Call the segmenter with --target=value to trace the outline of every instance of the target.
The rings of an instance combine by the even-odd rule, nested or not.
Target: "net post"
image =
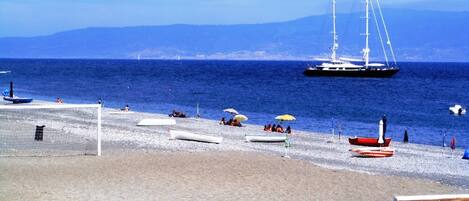
[[[97,108],[97,114],[98,118],[97,127],[97,156],[101,156],[101,113],[102,109],[100,104]]]

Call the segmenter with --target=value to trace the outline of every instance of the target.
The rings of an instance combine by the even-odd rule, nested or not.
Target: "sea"
[[[0,75],[0,90],[8,88],[10,80],[14,82],[16,96],[52,101],[59,97],[67,103],[97,103],[98,99],[102,99],[106,107],[121,108],[128,104],[132,110],[168,114],[174,109],[195,117],[198,108],[201,117],[216,120],[230,117],[223,109],[234,108],[249,118],[246,123],[262,125],[278,123],[274,117],[283,114],[291,114],[296,117],[296,121],[282,123],[291,126],[293,130],[303,130],[340,135],[378,137],[378,121],[386,114],[388,125],[386,137],[392,137],[394,141],[403,141],[404,129],[408,129],[409,142],[438,146],[448,146],[451,138],[455,137],[457,147],[464,148],[469,147],[469,117],[450,115],[448,108],[455,104],[469,105],[469,63],[415,63],[399,62],[401,71],[391,78],[306,77],[302,73],[307,65],[317,63],[308,61],[259,61],[189,60],[147,60],[61,59],[0,59],[0,71],[11,71]]]

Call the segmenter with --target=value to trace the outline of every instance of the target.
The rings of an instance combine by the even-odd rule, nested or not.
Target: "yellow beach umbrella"
[[[244,115],[240,114],[236,115],[235,114],[234,119],[235,119],[239,121],[240,122],[248,120],[248,117]]]
[[[285,115],[280,115],[274,118],[277,120],[282,121],[292,121],[297,119],[292,115],[288,114],[283,114]]]

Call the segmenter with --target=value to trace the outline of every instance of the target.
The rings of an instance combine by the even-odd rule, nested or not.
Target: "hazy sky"
[[[61,31],[80,28],[102,26],[127,26],[172,24],[176,23],[193,24],[222,24],[255,23],[273,22],[290,20],[311,15],[322,14],[329,11],[330,0],[0,0],[0,37],[9,36],[28,36],[45,35]],[[380,0],[384,8],[410,8],[424,10],[469,11],[469,0]],[[363,0],[337,0],[340,12],[358,11],[361,7]]]

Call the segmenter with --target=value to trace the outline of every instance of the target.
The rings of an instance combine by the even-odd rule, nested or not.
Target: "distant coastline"
[[[107,28],[97,27],[66,31],[44,36],[32,37],[6,37],[0,38],[0,57],[5,58],[91,58],[114,59],[175,59],[259,60],[308,60],[312,58],[329,58],[322,53],[328,52],[330,44],[330,28],[327,22],[330,16],[326,15],[319,15],[302,18],[290,21],[276,23],[229,25],[194,25],[180,24],[160,26],[143,26]],[[397,9],[384,10],[390,30],[390,35],[394,42],[395,51],[398,59],[402,61],[427,61],[431,62],[446,61],[469,61],[469,46],[462,42],[467,40],[466,31],[459,30],[461,25],[469,19],[469,12],[455,12],[417,11]],[[356,54],[362,50],[362,45],[356,42],[357,38],[363,31],[359,24],[362,24],[361,13],[352,13],[338,15],[338,27],[344,27],[338,30],[341,46],[338,51],[343,56],[361,56]],[[375,48],[370,57],[382,58],[379,48]],[[379,47],[378,42],[371,38],[370,47]]]

